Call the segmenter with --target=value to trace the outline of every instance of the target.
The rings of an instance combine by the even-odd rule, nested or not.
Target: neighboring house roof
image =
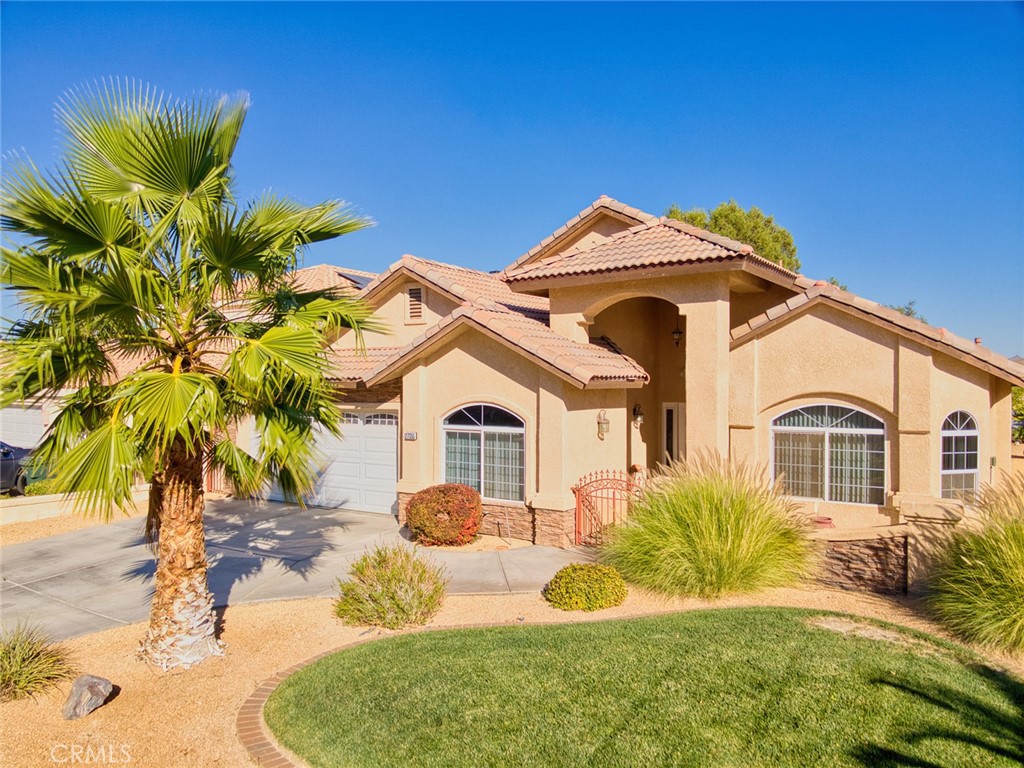
[[[292,271],[286,278],[291,286],[299,291],[342,290],[361,290],[377,277],[374,273],[326,264],[320,264]]]
[[[414,278],[429,284],[457,303],[468,302],[473,305],[497,310],[518,312],[537,318],[547,318],[548,302],[546,298],[516,293],[503,281],[500,274],[490,273],[429,260],[407,254],[382,273],[361,292],[361,297],[372,302],[374,297],[380,295],[391,285],[402,278]]]
[[[890,329],[979,367],[1005,380],[1024,387],[1024,366],[985,347],[951,333],[943,328],[937,328],[890,308],[840,289],[823,281],[812,282],[806,291],[754,317],[746,323],[732,330],[733,348],[772,329],[782,322],[806,311],[815,305],[823,303],[881,323]],[[803,277],[797,284],[805,286],[811,282]]]
[[[401,348],[362,377],[364,382],[371,386],[392,377],[404,366],[446,339],[460,328],[470,326],[528,357],[535,363],[581,388],[588,387],[640,385],[648,382],[650,377],[636,362],[621,352],[607,339],[585,344],[572,341],[551,330],[545,324],[516,312],[491,310],[470,304],[465,304]],[[350,351],[338,354],[339,363],[347,362]]]
[[[791,281],[798,275],[757,255],[750,246],[673,219],[651,217],[648,221],[613,235],[605,241],[574,248],[540,261],[506,270],[505,277],[511,284],[522,284],[530,281],[661,267],[732,261],[742,261]]]
[[[573,233],[602,216],[610,216],[631,225],[657,220],[657,217],[603,195],[594,202],[511,264],[506,271],[512,271],[523,268],[527,264],[540,258],[548,251]]]

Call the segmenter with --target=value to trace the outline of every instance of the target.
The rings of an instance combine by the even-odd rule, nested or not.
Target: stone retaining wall
[[[862,539],[822,541],[820,545],[823,554],[818,581],[826,585],[854,591],[865,591],[886,594],[904,594],[907,590],[907,568],[908,536],[900,535]]]
[[[483,535],[490,535],[527,541],[539,545],[565,548],[574,545],[575,527],[575,510],[556,510],[534,509],[524,504],[485,501],[483,505],[483,518],[479,532]],[[398,520],[400,525],[406,525],[406,508],[413,494],[398,492]]]

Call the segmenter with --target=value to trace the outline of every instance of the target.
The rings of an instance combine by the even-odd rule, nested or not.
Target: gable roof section
[[[757,255],[751,246],[673,219],[652,217],[649,221],[614,235],[604,242],[570,250],[545,260],[518,268],[506,270],[505,277],[513,285],[548,279],[617,272],[655,267],[669,267],[700,263],[740,261],[754,265],[788,280],[796,280],[796,274]]]
[[[548,302],[546,298],[516,293],[512,291],[499,275],[420,258],[406,254],[364,288],[360,295],[363,299],[371,301],[402,277],[416,279],[429,285],[459,304],[466,302],[475,306],[501,311],[513,311],[539,319],[546,319],[548,311]]]
[[[984,370],[1000,378],[1024,387],[1024,366],[980,345],[953,334],[943,328],[937,328],[897,311],[843,290],[822,281],[817,281],[807,290],[753,318],[732,331],[732,349],[751,339],[768,332],[784,321],[803,313],[818,304],[825,304],[884,325],[894,331]]]
[[[345,374],[345,380],[361,379],[366,385],[371,386],[391,378],[403,367],[417,357],[436,347],[461,328],[471,327],[525,356],[531,361],[580,388],[639,386],[649,381],[649,376],[637,363],[620,351],[609,341],[584,344],[572,341],[554,332],[543,323],[518,313],[497,311],[468,304],[464,305],[403,347],[392,351],[387,358],[376,362],[370,370],[358,377]],[[336,356],[339,365],[346,365],[350,350]]]
[[[507,268],[506,272],[518,270],[540,259],[554,247],[602,216],[610,216],[629,225],[634,225],[657,220],[657,217],[603,195],[593,203],[520,257]]]

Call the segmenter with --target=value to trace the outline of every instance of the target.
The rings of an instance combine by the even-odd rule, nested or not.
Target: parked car
[[[0,493],[11,492],[24,493],[28,478],[27,478],[23,461],[31,453],[31,449],[16,447],[0,441]]]

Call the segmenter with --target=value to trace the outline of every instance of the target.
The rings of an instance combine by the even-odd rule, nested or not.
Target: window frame
[[[491,402],[472,402],[453,408],[440,418],[440,449],[442,482],[448,483],[447,464],[447,433],[452,432],[468,434],[480,435],[479,470],[481,499],[487,502],[513,504],[525,504],[526,496],[527,443],[526,436],[527,427],[526,420],[507,407]],[[485,434],[489,433],[519,434],[523,435],[522,488],[522,499],[507,499],[485,496],[483,492],[485,484]],[[475,407],[491,407],[499,409],[513,416],[522,423],[522,427],[495,427],[460,425],[448,425],[444,422],[459,411]]]
[[[948,413],[943,420],[939,432],[939,497],[943,499],[956,500],[962,498],[965,492],[961,491],[958,495],[946,496],[943,487],[943,480],[945,476],[964,475],[974,475],[974,487],[970,494],[977,493],[980,484],[981,458],[981,449],[980,430],[978,426],[978,420],[968,410],[958,409]],[[947,436],[952,438],[961,437],[975,437],[975,468],[962,470],[951,469],[947,470],[943,468],[944,458],[947,453],[944,448],[944,443]],[[957,414],[965,414],[973,425],[973,429],[965,429],[949,430],[945,429],[946,423]]]
[[[827,402],[814,402],[785,409],[769,419],[770,438],[770,474],[773,482],[777,480],[776,467],[776,435],[780,433],[797,434],[814,434],[823,435],[823,453],[822,480],[823,496],[802,496],[786,491],[786,495],[796,499],[833,504],[851,504],[859,506],[884,507],[889,488],[889,447],[888,432],[885,421],[874,413],[858,406]],[[883,452],[882,471],[882,503],[835,500],[830,498],[832,469],[830,458],[830,438],[831,434],[864,435],[881,435]],[[860,413],[870,417],[881,424],[882,428],[803,427],[775,427],[775,421],[795,411],[817,407],[829,407],[840,408]]]

